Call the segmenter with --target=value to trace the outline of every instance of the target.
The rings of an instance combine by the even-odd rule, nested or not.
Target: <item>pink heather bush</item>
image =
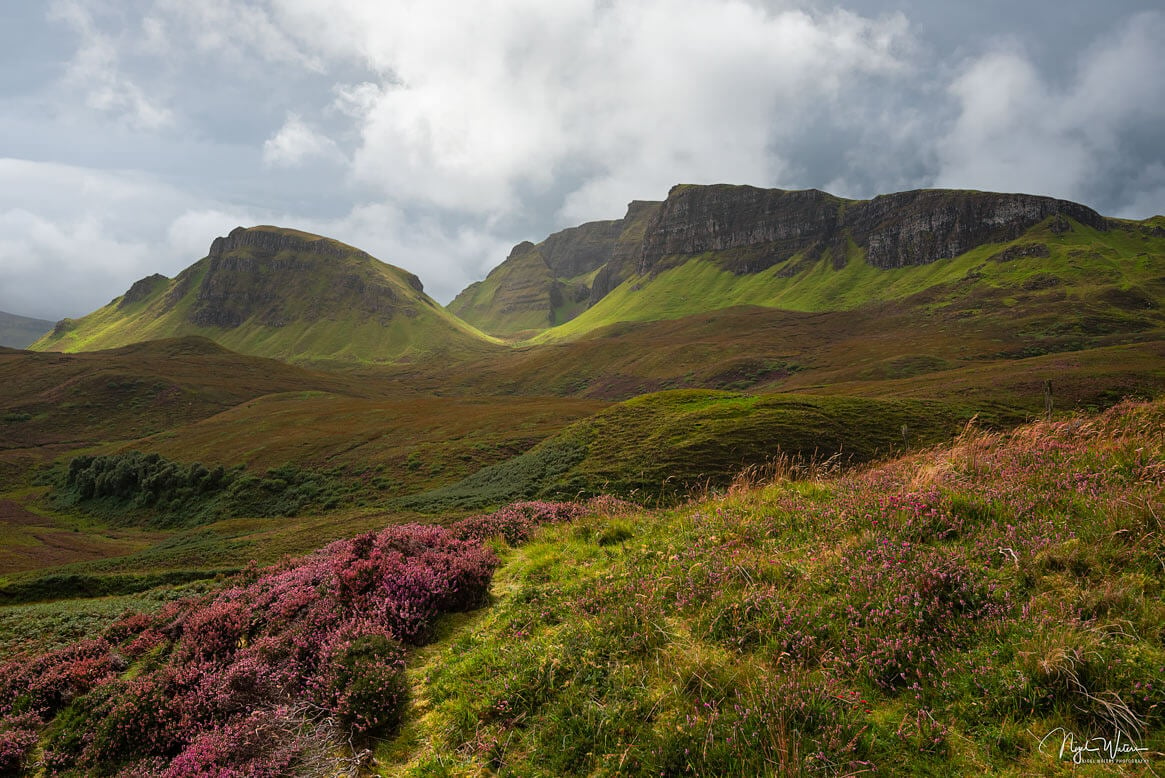
[[[456,523],[451,530],[462,539],[482,541],[499,536],[512,546],[526,541],[537,527],[541,525],[572,521],[587,512],[588,508],[575,503],[522,502],[513,504],[490,514],[470,517]],[[589,507],[594,510],[605,505],[601,498],[597,498],[598,503]]]
[[[405,647],[427,641],[437,615],[480,607],[485,602],[497,559],[480,541],[499,534],[519,543],[539,524],[570,520],[584,510],[572,504],[524,503],[453,524],[451,528],[418,525],[398,526],[334,543],[308,557],[262,569],[252,566],[219,592],[169,604],[153,615],[129,614],[108,627],[101,638],[0,665],[0,774],[18,772],[39,740],[44,723],[57,719],[47,731],[43,761],[47,775],[162,775],[171,778],[278,777],[296,771],[337,772],[332,761],[349,739],[396,728],[406,704]],[[139,662],[132,677],[122,677],[131,660]]]
[[[39,717],[31,713],[0,718],[0,775],[17,774],[25,764],[39,740],[38,730],[41,723]]]

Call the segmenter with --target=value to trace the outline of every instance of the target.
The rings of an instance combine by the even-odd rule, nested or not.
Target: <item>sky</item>
[[[137,279],[156,272],[172,276],[205,255],[213,238],[241,225],[278,224],[334,237],[419,275],[429,293],[443,303],[505,259],[512,245],[591,220],[620,218],[631,199],[661,200],[676,183],[730,183],[793,189],[816,188],[856,199],[925,186],[1027,192],[1076,200],[1114,217],[1143,218],[1165,212],[1165,13],[1160,0],[844,0],[6,0],[0,7],[0,311],[51,319],[82,316],[123,293]]]

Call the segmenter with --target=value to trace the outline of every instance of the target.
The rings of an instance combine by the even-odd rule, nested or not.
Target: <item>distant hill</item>
[[[54,322],[12,314],[0,311],[0,346],[21,349],[25,348],[50,331],[53,327]]]
[[[659,202],[635,201],[629,205],[626,216],[620,220],[593,222],[558,232],[538,244],[524,242],[515,246],[507,260],[497,267],[482,281],[470,285],[449,304],[448,310],[482,330],[496,336],[513,336],[534,333],[571,320],[625,279],[634,267],[646,226],[659,210]]]
[[[289,229],[265,226],[248,229],[239,228],[213,242],[208,255],[171,279],[157,274],[140,280],[112,303],[78,320],[64,320],[31,347],[35,350],[75,352],[111,348],[147,340],[192,335],[204,336],[236,352],[300,363],[384,363],[436,355],[456,357],[485,353],[494,347],[490,339],[450,314],[425,293],[418,277],[337,241]]]

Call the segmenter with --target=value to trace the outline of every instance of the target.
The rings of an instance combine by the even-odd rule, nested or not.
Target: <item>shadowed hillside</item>
[[[1,312],[0,313],[0,347],[17,348],[25,348],[50,331],[53,326],[53,322]]]

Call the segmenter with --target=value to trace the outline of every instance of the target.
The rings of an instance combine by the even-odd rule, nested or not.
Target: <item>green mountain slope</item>
[[[27,347],[53,328],[53,322],[39,319],[16,315],[0,311],[0,346],[19,349]]]
[[[927,309],[962,307],[968,317],[980,313],[973,301],[991,299],[995,309],[1024,307],[1025,297],[1055,298],[1070,305],[1098,304],[1119,317],[1150,320],[1159,325],[1158,309],[1165,298],[1165,232],[1148,220],[1140,223],[1104,219],[1078,205],[1038,199],[1037,206],[1007,229],[996,224],[1002,219],[984,206],[979,217],[964,215],[957,200],[1013,196],[943,192],[954,200],[952,220],[983,218],[977,228],[927,238],[897,233],[898,226],[881,227],[883,234],[804,222],[795,239],[771,239],[771,214],[739,227],[739,237],[729,231],[668,242],[677,229],[711,216],[687,214],[678,227],[658,219],[648,230],[636,272],[574,320],[540,333],[532,342],[545,343],[576,339],[617,323],[667,320],[740,305],[754,305],[794,311],[838,311],[911,298]],[[918,204],[907,203],[886,217],[886,223],[916,223]],[[924,233],[939,217],[929,212],[923,225],[915,228]],[[885,249],[889,234],[902,242],[894,253]],[[863,203],[830,204],[829,209],[855,208]],[[1006,200],[996,208],[1005,211]]]
[[[228,237],[215,239],[209,254],[171,280],[159,275],[140,280],[123,296],[80,320],[62,320],[53,331],[32,345],[34,350],[72,352],[111,348],[141,341],[196,334],[242,353],[302,363],[384,363],[436,355],[459,357],[488,352],[494,345],[489,338],[448,313],[424,293],[417,277],[339,242],[297,231],[266,226],[233,230]]]
[[[467,287],[448,306],[449,311],[484,331],[497,336],[512,337],[531,334],[571,320],[608,292],[630,274],[647,224],[659,208],[660,203],[636,201],[629,205],[626,216],[622,220],[593,222],[555,233],[537,245],[527,242],[515,246],[508,258],[484,279]]]

